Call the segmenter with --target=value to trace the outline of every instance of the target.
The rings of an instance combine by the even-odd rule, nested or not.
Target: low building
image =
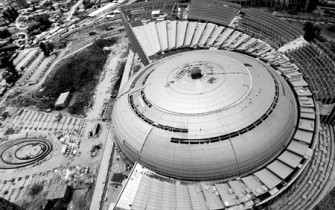
[[[13,210],[22,210],[24,209],[15,204],[2,198],[0,198],[0,209]]]
[[[61,199],[65,201],[69,201],[71,193],[71,189],[66,185],[60,185],[56,184],[51,186],[46,198],[48,200],[52,200]]]
[[[57,100],[54,106],[55,106],[56,109],[61,109],[66,107],[69,101],[70,97],[70,92],[68,91],[69,92],[65,92],[61,94],[60,95]]]

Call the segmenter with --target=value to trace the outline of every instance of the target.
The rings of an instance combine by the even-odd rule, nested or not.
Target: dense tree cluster
[[[92,7],[94,4],[95,3],[93,3],[89,0],[83,0],[84,9],[88,9]]]
[[[39,184],[37,184],[35,183],[30,189],[29,194],[30,196],[34,196],[40,193],[43,189],[43,185]]]
[[[39,91],[35,93],[35,96],[39,98],[48,98],[48,100],[43,101],[43,105],[50,102],[51,106],[47,108],[51,108],[60,94],[69,91],[75,94],[75,102],[71,104],[68,108],[69,113],[74,114],[84,114],[86,108],[90,105],[96,86],[99,82],[99,78],[109,53],[109,51],[103,50],[104,47],[114,45],[118,39],[114,38],[109,40],[97,40],[89,47],[79,52],[71,58],[68,58],[62,61],[60,65],[57,65],[53,71],[42,85],[43,91]]]
[[[16,10],[12,7],[9,7],[3,11],[3,16],[6,20],[10,22],[14,22],[19,15],[18,11]]]
[[[51,25],[52,24],[49,19],[49,16],[47,15],[40,15],[35,17],[34,23],[30,24],[28,28],[28,33],[31,34],[38,34],[42,32],[47,30]]]
[[[14,83],[19,77],[19,75],[14,65],[12,60],[11,60],[9,56],[7,56],[2,58],[0,64],[0,68],[4,68],[6,69],[2,74],[2,78],[5,79],[8,84]]]
[[[318,37],[320,35],[321,29],[317,26],[316,26],[312,23],[311,22],[307,22],[304,27],[303,29],[305,32],[304,37],[306,41],[310,41],[314,40],[314,38]]]
[[[40,49],[44,52],[44,55],[48,57],[52,52],[53,50],[53,46],[50,42],[46,41],[42,42],[41,41],[39,45]]]
[[[0,29],[0,39],[4,39],[10,37],[11,35],[11,33],[7,30],[9,29],[4,28],[2,29]]]

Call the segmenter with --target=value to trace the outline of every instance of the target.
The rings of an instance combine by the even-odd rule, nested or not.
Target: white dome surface
[[[113,115],[115,138],[121,150],[131,161],[138,161],[145,166],[159,173],[183,179],[197,180],[226,179],[251,173],[264,166],[279,155],[290,141],[295,130],[298,115],[296,101],[292,91],[284,79],[271,68],[262,62],[251,57],[234,52],[213,50],[199,50],[176,54],[150,64],[132,77],[121,91],[120,96],[115,104]]]

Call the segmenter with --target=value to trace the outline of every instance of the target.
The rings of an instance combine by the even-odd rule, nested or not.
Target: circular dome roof
[[[226,179],[251,173],[267,164],[279,155],[290,141],[293,135],[297,121],[297,105],[291,89],[281,76],[264,63],[245,55],[228,51],[202,50],[176,54],[153,63],[144,68],[131,78],[122,90],[113,110],[113,121],[116,140],[120,148],[130,160],[140,162],[145,166],[159,173],[184,179],[199,180]]]

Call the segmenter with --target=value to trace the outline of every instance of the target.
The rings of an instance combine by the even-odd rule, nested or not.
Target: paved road
[[[95,188],[91,203],[90,210],[99,210],[101,206],[100,205],[102,198],[104,190],[106,180],[109,168],[109,164],[111,160],[112,153],[114,145],[114,141],[112,141],[112,133],[109,129],[109,133],[108,133],[105,147],[104,152],[101,163],[98,176],[97,179]]]
[[[120,85],[119,90],[121,90],[127,82],[129,80],[130,74],[131,69],[135,54],[134,53],[130,48],[129,53],[127,59],[126,65],[125,66],[123,75],[121,81]],[[119,92],[118,96],[122,93],[120,92]]]

